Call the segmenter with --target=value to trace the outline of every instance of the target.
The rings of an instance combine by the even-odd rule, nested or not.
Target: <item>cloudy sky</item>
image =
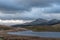
[[[7,19],[5,20],[11,19],[15,19],[20,20],[18,19],[24,20],[28,20],[41,18],[48,19],[56,19],[54,18],[59,19],[60,19],[60,0],[0,0],[0,19]]]

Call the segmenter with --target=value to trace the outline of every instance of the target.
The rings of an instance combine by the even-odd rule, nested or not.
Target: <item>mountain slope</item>
[[[40,19],[36,19],[35,21],[28,23],[21,24],[13,25],[12,26],[16,27],[19,26],[17,27],[22,26],[29,26],[40,25],[41,23],[45,23],[49,21],[44,19],[38,18]]]
[[[42,26],[48,25],[49,26],[53,25],[60,24],[60,20],[54,19],[53,19],[49,21],[44,19],[38,18],[40,19],[36,19],[35,21],[28,23],[21,24],[13,25],[15,27],[19,26],[17,27],[21,26],[25,27],[26,26],[36,26],[41,25],[39,26],[43,25]]]
[[[54,19],[52,20],[51,20],[47,22],[47,25],[51,25],[60,24],[60,20]]]

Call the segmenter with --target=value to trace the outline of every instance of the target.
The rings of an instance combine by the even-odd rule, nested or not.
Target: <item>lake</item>
[[[16,35],[27,36],[31,36],[42,37],[53,38],[60,38],[60,32],[34,32],[30,30],[29,31],[25,31],[13,32],[8,32],[8,34]]]

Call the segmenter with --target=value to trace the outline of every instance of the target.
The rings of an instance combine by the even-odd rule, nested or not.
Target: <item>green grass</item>
[[[49,31],[56,32],[60,32],[60,27],[56,26],[52,27],[54,26],[34,26],[30,27],[24,27],[33,31]]]
[[[2,38],[0,38],[0,40],[5,40]]]

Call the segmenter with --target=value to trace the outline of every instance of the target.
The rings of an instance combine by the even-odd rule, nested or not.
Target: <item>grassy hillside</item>
[[[9,30],[14,28],[8,26],[2,25],[0,25],[0,30]]]
[[[49,31],[56,32],[60,32],[60,24],[55,24],[57,25],[47,26],[35,26],[25,27],[25,28],[35,31]]]

